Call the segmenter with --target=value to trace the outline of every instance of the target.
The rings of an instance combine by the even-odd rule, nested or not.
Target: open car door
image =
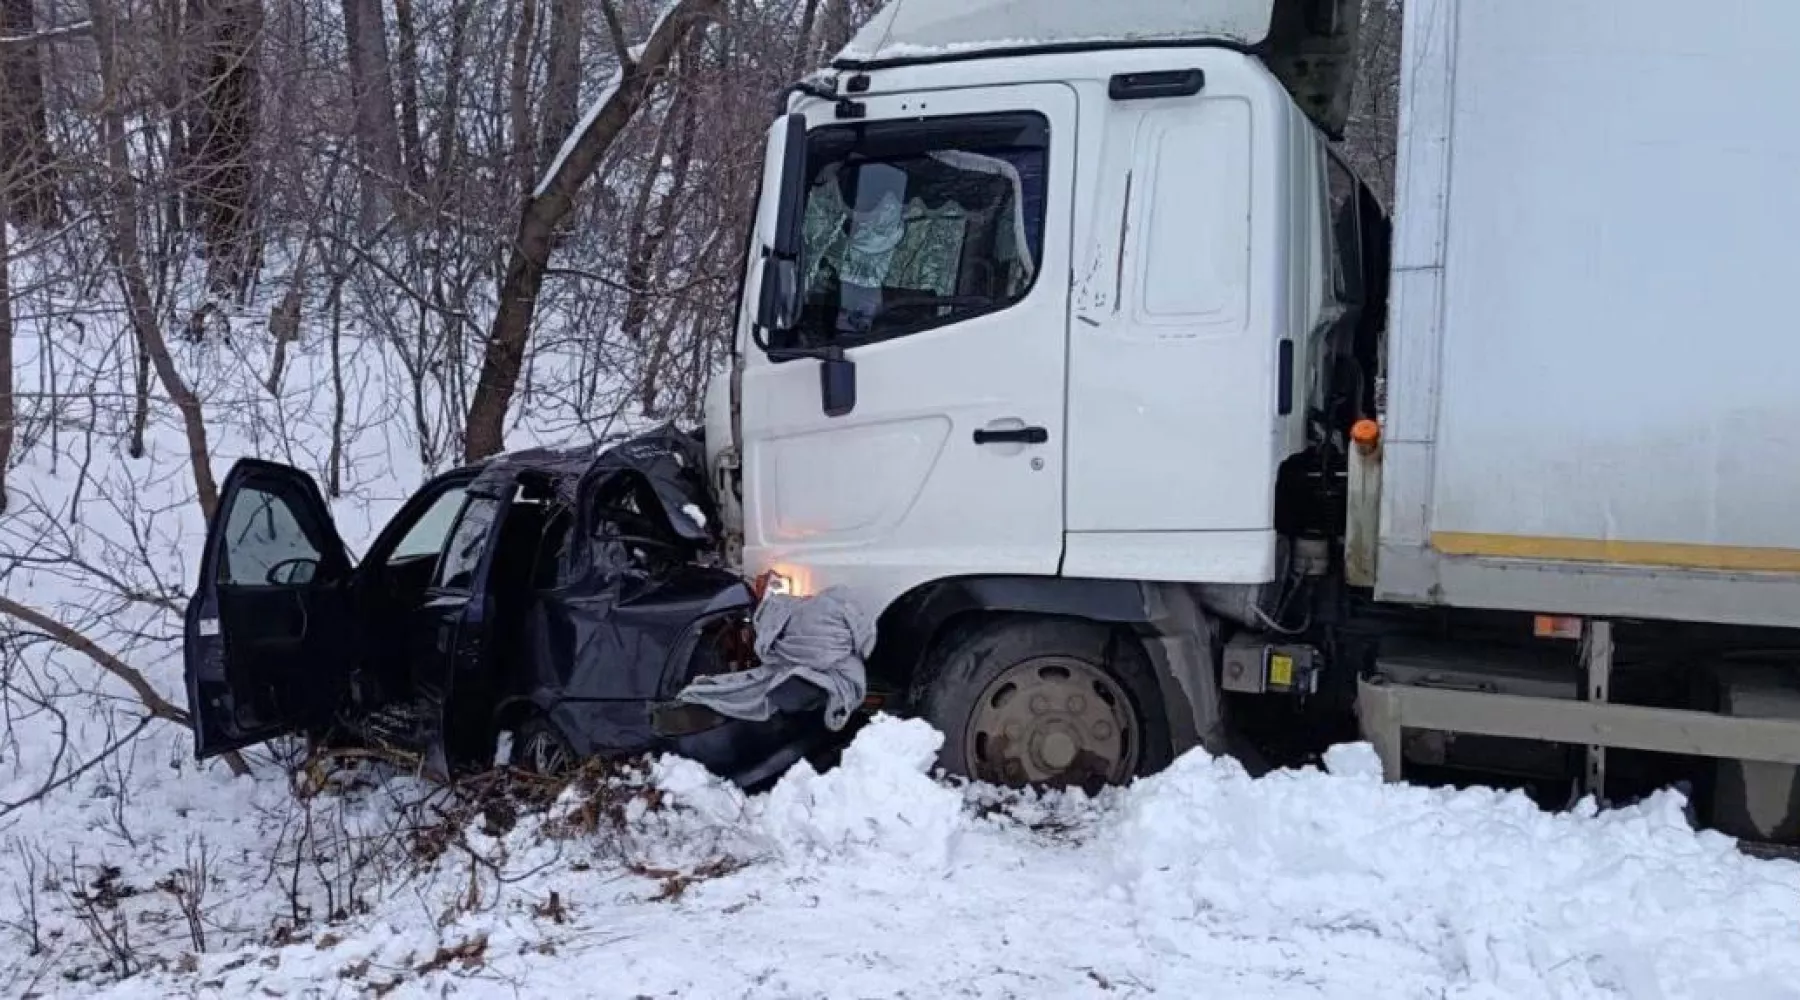
[[[227,476],[207,535],[198,584],[186,612],[184,652],[186,685],[197,758],[209,757],[329,720],[338,704],[353,661],[349,587],[352,564],[314,479],[288,466],[248,459],[239,461]]]

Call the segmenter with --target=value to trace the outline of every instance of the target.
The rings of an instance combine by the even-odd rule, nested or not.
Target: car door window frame
[[[456,483],[436,492],[410,519],[389,549],[382,554],[383,565],[390,565],[397,559],[413,559],[439,556],[453,531],[467,495],[467,483]],[[428,520],[436,515],[440,508],[447,508],[449,512],[442,532],[433,539],[431,545],[403,552],[402,549]]]
[[[222,586],[299,586],[308,581],[276,581],[269,577],[276,567],[302,559],[312,562],[316,571],[325,562],[325,540],[315,538],[290,498],[277,491],[252,483],[239,490],[226,510],[222,529],[218,584]],[[269,535],[264,549],[272,548],[275,543],[282,543],[286,551],[258,553],[257,546],[251,543],[253,533],[263,530],[261,522],[266,522]],[[262,573],[242,574],[240,569],[258,560],[244,560],[245,555],[259,555]],[[277,531],[288,533],[290,528],[293,538],[277,538]],[[303,554],[295,545],[295,538],[306,549]],[[277,527],[277,510],[285,523]],[[247,508],[248,514],[240,524],[239,517]],[[248,510],[246,501],[256,506]]]
[[[295,495],[294,484],[282,477],[283,473],[300,473],[285,466],[247,459],[234,468],[231,479],[243,478],[244,482],[227,482],[230,487],[216,516],[222,519],[216,540],[210,536],[202,558],[213,587],[307,587],[343,581],[354,570],[354,561],[332,524],[322,497]],[[238,579],[230,564],[231,541],[228,536],[234,518],[246,492],[257,493],[282,506],[316,556],[317,566],[313,575],[304,582],[272,583],[265,579]],[[314,500],[322,507],[322,512],[308,509]]]
[[[399,546],[446,494],[457,493],[465,500],[475,476],[471,473],[459,470],[432,480],[418,490],[384,526],[364,558],[363,563],[368,568],[384,568],[391,563]],[[442,541],[437,549],[406,557],[430,557],[434,564],[442,553]],[[459,502],[456,512],[460,517],[461,506]],[[447,542],[449,536],[447,532],[443,540]]]
[[[445,542],[432,576],[431,589],[436,592],[469,593],[475,590],[505,504],[500,498],[471,490],[466,495],[464,503]],[[446,576],[456,550],[471,544],[476,546],[466,567],[468,581],[466,585],[451,582],[455,578]],[[479,526],[479,542],[472,538],[466,543],[459,545],[459,539],[463,537],[465,525],[469,525],[471,513],[478,508],[486,508],[485,521]],[[459,567],[458,574],[465,572]]]

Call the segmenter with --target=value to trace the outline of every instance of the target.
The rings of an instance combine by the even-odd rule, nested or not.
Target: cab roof
[[[891,0],[851,40],[837,58],[838,64],[868,64],[955,54],[1088,45],[1187,42],[1222,42],[1248,47],[1261,43],[1269,32],[1275,0],[977,0]]]
[[[1225,46],[1255,55],[1279,79],[1305,114],[1327,135],[1340,138],[1347,123],[1356,73],[1362,0],[890,0],[832,61],[835,69],[853,71],[1002,56],[1140,47]]]

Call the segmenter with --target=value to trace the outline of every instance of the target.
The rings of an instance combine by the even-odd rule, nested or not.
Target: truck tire
[[[1157,686],[1146,654],[1130,635],[1089,622],[1056,618],[1007,617],[950,636],[916,678],[912,700],[920,715],[946,737],[938,762],[949,773],[997,785],[1082,788],[1090,792],[1162,769],[1171,761],[1172,745],[1166,717],[1157,708]]]

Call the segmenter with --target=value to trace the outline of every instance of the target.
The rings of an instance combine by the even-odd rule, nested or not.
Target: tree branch
[[[602,0],[600,6],[622,70],[634,61],[631,52],[624,28],[614,4],[609,0]]]
[[[680,0],[653,26],[637,60],[622,62],[613,86],[599,96],[576,131],[570,135],[531,197],[526,201],[508,263],[466,423],[464,455],[472,461],[503,451],[505,419],[523,364],[543,278],[556,245],[559,230],[573,210],[575,197],[658,81],[686,32],[702,21],[717,21],[724,12],[724,0]]]
[[[0,36],[0,49],[24,48],[77,37],[86,37],[92,33],[93,23],[91,19],[24,35],[12,36]]]
[[[190,724],[189,712],[163,698],[141,673],[78,631],[35,609],[0,595],[0,613],[18,620],[40,631],[58,643],[87,657],[104,671],[125,683],[134,693],[151,717],[186,726]],[[231,753],[225,755],[226,762],[235,776],[247,774],[248,768],[239,755]]]

